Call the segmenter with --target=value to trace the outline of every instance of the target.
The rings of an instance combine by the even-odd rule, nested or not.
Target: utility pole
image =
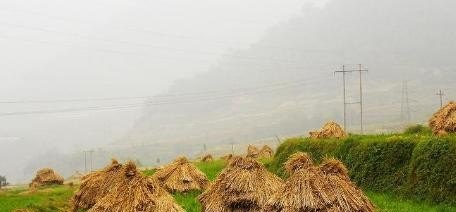
[[[90,172],[94,171],[93,170],[93,157],[92,157],[94,150],[91,150],[89,151],[90,155]]]
[[[438,95],[440,98],[440,108],[444,107],[443,106],[443,98],[444,94],[440,88],[439,91],[436,95]]]
[[[87,173],[87,151],[83,151],[84,155],[84,173]]]
[[[230,142],[231,146],[231,151],[233,155],[234,153],[234,145],[235,143],[234,142]]]
[[[94,151],[92,150],[85,150],[83,151],[84,155],[84,171],[86,174],[88,170],[87,169],[87,153],[89,153],[90,165],[90,171],[94,170],[93,169],[93,159],[92,155]]]
[[[401,120],[406,120],[407,123],[410,123],[411,119],[410,105],[409,103],[408,90],[408,86],[407,81],[403,81],[402,84],[402,89],[401,108]]]
[[[352,104],[359,104],[360,106],[360,130],[362,135],[364,131],[363,122],[363,98],[362,77],[362,72],[368,72],[368,70],[362,68],[362,64],[358,64],[358,69],[356,69],[346,70],[346,65],[343,65],[341,71],[335,71],[335,73],[342,73],[343,79],[343,87],[344,117],[344,130],[347,131],[347,120],[346,116],[347,112],[346,111],[347,105]],[[359,102],[347,102],[346,99],[346,73],[351,73],[354,72],[359,72]]]

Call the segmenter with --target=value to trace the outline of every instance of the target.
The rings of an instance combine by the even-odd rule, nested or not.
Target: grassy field
[[[46,187],[34,192],[28,192],[26,188],[18,188],[0,192],[0,212],[14,211],[16,209],[30,209],[30,211],[50,212],[53,211],[65,211],[68,207],[69,200],[76,188],[70,186],[65,185],[61,186]],[[431,204],[409,200],[405,200],[390,194],[367,192],[367,194],[374,203],[376,204],[380,211],[426,211],[445,212],[456,211],[456,207],[440,204]],[[177,202],[185,209],[190,212],[196,212],[202,210],[197,200],[197,197],[201,192],[190,192],[185,194],[179,193],[173,194]],[[225,163],[219,160],[208,163],[195,163],[212,181],[216,176],[223,168]],[[148,170],[143,172],[147,175],[152,175],[154,171]]]
[[[6,190],[0,191],[0,212],[6,212],[13,211],[17,209],[28,209],[31,211],[47,212],[56,211],[65,211],[68,207],[68,202],[71,197],[75,191],[76,187],[67,186],[68,185],[54,186],[45,187],[31,193],[26,187],[15,188],[10,190]]]

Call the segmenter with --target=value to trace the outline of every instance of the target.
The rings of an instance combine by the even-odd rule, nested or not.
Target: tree
[[[5,176],[0,176],[0,188],[4,186],[8,185],[7,180]]]

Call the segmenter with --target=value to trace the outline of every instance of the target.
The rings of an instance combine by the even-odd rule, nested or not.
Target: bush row
[[[343,140],[336,140],[332,139],[318,140],[306,138],[295,138],[289,139],[279,146],[269,168],[281,177],[286,177],[282,165],[287,160],[288,156],[298,151],[309,152],[317,164],[325,157],[334,157],[343,161],[349,170],[351,179],[364,189],[383,192],[392,192],[435,202],[444,202],[456,205],[456,136],[451,136],[440,138],[427,135],[375,135],[363,136],[355,135]]]

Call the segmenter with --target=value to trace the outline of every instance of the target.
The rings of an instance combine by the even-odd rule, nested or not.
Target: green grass
[[[418,211],[437,212],[452,212],[456,211],[456,207],[443,204],[435,204],[424,202],[420,202],[411,200],[407,200],[393,195],[392,194],[367,192],[367,194],[370,199],[377,207],[379,211],[392,212],[400,211],[401,212],[414,212]]]
[[[201,171],[205,173],[209,180],[213,181],[216,177],[225,166],[226,165],[226,161],[222,160],[216,160],[212,162],[198,162],[194,164],[201,170]]]
[[[46,187],[34,193],[27,193],[27,188],[22,188],[0,192],[0,212],[6,212],[21,208],[25,208],[40,212],[63,211],[68,208],[68,201],[76,188],[65,185],[63,186],[58,186]],[[369,197],[374,203],[378,207],[379,211],[385,211],[390,212],[403,211],[407,212],[418,211],[445,212],[456,211],[456,206],[451,206],[443,204],[436,204],[404,199],[388,193],[366,192]],[[181,205],[187,212],[197,212],[201,210],[201,206],[196,198],[202,193],[197,191],[185,193],[174,193],[173,195],[177,203]],[[194,164],[207,175],[209,179],[213,180],[217,175],[222,170],[226,163],[221,160],[203,163],[198,161]],[[151,175],[155,172],[152,170],[146,170],[142,172],[147,175]],[[262,160],[268,166],[271,160]]]
[[[143,170],[142,173],[147,176],[152,176],[155,172],[157,170],[153,169],[145,169],[147,170]]]
[[[34,192],[29,192],[27,188],[23,187],[5,191],[0,191],[0,211],[12,211],[16,209],[24,208],[31,209],[34,211],[44,212],[59,211],[66,211],[68,208],[68,202],[74,192],[75,189],[76,188],[64,185],[62,186],[52,186],[44,187]]]
[[[183,193],[177,193],[173,194],[174,197],[176,201],[177,202],[188,212],[197,212],[201,211],[201,206],[196,198],[202,193],[198,191],[191,191],[193,192]]]

